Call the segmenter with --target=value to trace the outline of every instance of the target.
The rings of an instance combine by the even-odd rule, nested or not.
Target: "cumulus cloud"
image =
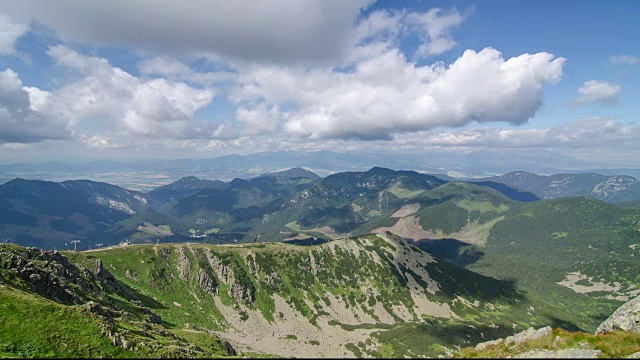
[[[449,32],[454,28],[459,26],[463,20],[463,16],[454,10],[447,13],[438,8],[434,8],[425,13],[412,13],[408,15],[409,22],[414,26],[422,28],[428,37],[428,41],[423,37],[424,43],[419,46],[417,53],[420,56],[439,55],[451,49],[457,44],[452,38]]]
[[[542,103],[543,84],[560,80],[565,59],[546,53],[526,54],[505,60],[498,50],[487,48],[479,52],[468,50],[449,67],[439,62],[429,66],[419,66],[408,61],[398,49],[390,49],[381,55],[357,64],[354,71],[347,73],[326,69],[305,70],[272,66],[258,66],[245,70],[240,77],[241,84],[234,96],[235,101],[256,101],[263,99],[266,104],[296,104],[294,109],[283,112],[284,130],[294,136],[316,139],[323,138],[346,138],[371,139],[388,138],[396,132],[428,130],[440,126],[460,127],[471,122],[490,122],[501,121],[521,125],[533,116]]]
[[[619,85],[613,84],[603,81],[590,80],[585,82],[577,91],[580,93],[580,97],[576,101],[577,104],[599,103],[602,104],[613,104],[617,102],[619,93],[621,88]]]
[[[11,55],[15,53],[15,47],[17,40],[21,37],[26,33],[28,29],[27,25],[15,22],[9,17],[3,14],[0,14],[0,55]]]
[[[468,50],[451,64],[439,62],[423,66],[407,59],[414,49],[400,50],[399,40],[416,35],[421,41],[415,52],[418,56],[438,55],[457,45],[451,34],[466,18],[456,10],[433,9],[422,12],[402,10],[379,10],[360,16],[370,1],[249,2],[242,1],[217,4],[215,11],[205,11],[212,3],[198,0],[176,7],[168,2],[114,0],[109,2],[60,0],[55,6],[34,0],[9,4],[0,3],[0,11],[6,10],[21,21],[36,21],[56,31],[62,39],[97,44],[121,44],[160,52],[138,63],[139,77],[113,65],[105,58],[85,55],[64,45],[51,46],[47,52],[64,75],[54,82],[60,86],[48,91],[25,87],[32,110],[60,120],[87,146],[101,148],[135,147],[144,144],[174,146],[214,141],[210,144],[274,144],[261,134],[282,141],[277,133],[282,132],[287,143],[302,146],[321,140],[327,143],[367,140],[397,141],[397,136],[414,132],[420,133],[440,127],[460,127],[472,123],[504,122],[517,125],[527,122],[541,106],[544,86],[560,80],[565,59],[543,52],[506,58],[496,49]],[[219,124],[195,120],[196,114],[211,105],[213,98],[221,94],[233,104],[230,117]],[[213,71],[198,70],[188,65],[214,58]],[[255,11],[244,11],[248,5]]]
[[[188,86],[184,83],[171,81],[163,78],[151,79],[141,79],[109,64],[106,59],[95,57],[85,56],[63,45],[49,47],[48,53],[58,65],[77,74],[76,79],[52,91],[48,101],[42,103],[39,107],[68,120],[71,125],[79,127],[83,125],[116,133],[124,133],[137,136],[147,136],[181,138],[188,137],[208,137],[215,130],[203,121],[199,123],[193,120],[195,113],[210,104],[216,93],[210,88],[200,89]]]
[[[22,0],[18,2],[0,2],[0,11],[27,20],[33,20],[55,31],[65,38],[88,43],[125,44],[138,48],[169,54],[191,54],[213,53],[228,57],[284,63],[295,61],[322,61],[339,57],[347,44],[354,21],[363,9],[370,4],[370,0],[313,0],[309,1],[289,0],[282,1],[250,0],[223,1],[193,0],[181,2],[146,0],[131,1],[127,0],[82,0],[61,0],[53,2],[34,0]]]
[[[63,120],[55,117],[49,117],[38,111],[38,107],[49,94],[38,89],[23,86],[21,79],[12,69],[6,69],[0,73],[0,143],[6,144],[27,143],[37,142],[50,139],[65,139],[70,137],[71,133]],[[10,148],[15,145],[6,145]]]
[[[251,134],[266,134],[274,132],[279,128],[281,116],[281,112],[278,105],[274,105],[269,108],[264,103],[252,108],[241,107],[236,110],[236,118],[245,125],[246,133]]]
[[[633,65],[640,63],[640,58],[635,56],[627,55],[614,55],[609,58],[609,60],[612,64]]]

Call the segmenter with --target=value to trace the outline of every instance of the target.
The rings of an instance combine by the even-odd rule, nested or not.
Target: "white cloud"
[[[75,127],[82,127],[117,133],[124,133],[136,136],[145,136],[179,138],[190,137],[209,137],[215,129],[203,122],[197,123],[193,119],[196,112],[209,105],[215,95],[215,91],[209,88],[199,89],[191,87],[181,82],[175,82],[161,78],[153,79],[140,79],[116,67],[111,66],[106,59],[81,55],[75,51],[59,44],[50,48],[48,53],[59,66],[77,72],[78,78],[52,91],[51,96],[46,102],[40,104],[40,108],[67,120]]]
[[[448,68],[440,62],[430,66],[421,66],[408,62],[398,49],[387,50],[383,55],[358,63],[352,73],[338,72],[328,68],[307,70],[272,66],[257,66],[243,70],[240,79],[240,85],[232,97],[236,101],[258,101],[262,98],[266,104],[295,104],[295,109],[283,111],[284,129],[291,135],[308,138],[354,138],[365,139],[388,138],[392,133],[425,130],[441,126],[459,127],[472,122],[490,122],[501,121],[520,125],[533,116],[542,103],[542,91],[544,83],[553,83],[560,79],[565,59],[546,53],[526,54],[505,60],[497,49],[487,48],[479,52],[468,50]]]
[[[451,37],[449,33],[452,29],[458,27],[462,22],[464,18],[457,11],[453,10],[448,13],[443,13],[442,9],[434,8],[425,13],[412,13],[408,15],[409,22],[414,26],[422,28],[428,36],[429,40],[423,39],[425,43],[420,45],[417,51],[418,56],[439,55],[453,48],[457,43]]]
[[[468,50],[450,65],[439,62],[423,66],[409,60],[399,46],[400,40],[416,34],[422,42],[416,51],[419,56],[441,54],[457,44],[450,34],[466,18],[455,10],[432,9],[424,12],[382,10],[357,18],[368,1],[335,3],[330,12],[328,2],[250,2],[254,11],[238,16],[242,1],[218,4],[217,12],[208,13],[195,5],[212,6],[199,0],[177,7],[164,2],[136,1],[115,0],[108,2],[88,0],[76,3],[66,12],[47,3],[38,8],[12,3],[12,12],[50,27],[66,40],[77,40],[89,43],[126,44],[162,53],[138,63],[139,77],[114,66],[106,59],[82,54],[64,45],[52,46],[47,52],[64,74],[53,82],[62,85],[49,91],[26,87],[30,108],[50,118],[60,119],[86,146],[108,148],[152,146],[188,147],[213,140],[210,144],[241,144],[264,147],[279,145],[281,131],[286,139],[283,143],[306,147],[321,139],[328,145],[368,139],[370,145],[381,139],[396,144],[399,135],[415,132],[419,134],[438,127],[460,127],[471,123],[505,122],[516,125],[525,123],[534,116],[542,103],[544,85],[560,80],[565,60],[547,53],[525,54],[507,59],[496,49]],[[196,114],[211,105],[214,97],[221,94],[233,103],[232,115],[221,124],[195,120]],[[214,58],[214,71],[196,70],[188,65]],[[72,0],[59,0],[70,5]]]
[[[640,58],[635,56],[627,55],[614,55],[609,58],[609,61],[614,64],[633,65],[640,63]]]
[[[241,107],[236,110],[236,118],[245,125],[245,132],[249,134],[260,134],[271,133],[277,130],[280,126],[281,112],[278,105],[274,105],[269,108],[264,103],[252,108]]]
[[[80,140],[90,148],[97,148],[110,149],[130,147],[132,144],[129,142],[122,142],[112,137],[99,134],[92,135],[81,135]]]
[[[138,68],[141,73],[145,75],[153,75],[163,77],[175,81],[184,81],[209,86],[216,84],[232,81],[236,78],[237,74],[227,71],[201,72],[196,71],[180,61],[166,57],[156,57],[156,58],[145,60],[138,64]]]
[[[68,138],[72,135],[67,128],[65,122],[58,118],[46,116],[37,111],[37,106],[49,93],[32,88],[24,87],[20,78],[11,68],[0,72],[0,143],[8,144],[15,143],[26,143],[37,142],[49,139],[63,139]]]
[[[15,22],[11,18],[4,14],[0,14],[0,55],[11,55],[15,53],[15,46],[18,39],[24,35],[27,31],[29,27],[27,25]]]
[[[570,122],[549,128],[523,129],[483,128],[475,128],[456,131],[426,132],[399,135],[394,138],[394,142],[420,147],[431,146],[448,147],[452,146],[476,148],[480,147],[513,148],[588,148],[598,146],[620,147],[625,146],[635,146],[635,141],[640,135],[640,127],[633,123],[621,123],[610,117],[597,117],[584,119]]]
[[[580,94],[580,97],[575,102],[579,104],[595,103],[606,104],[612,104],[617,102],[619,93],[621,88],[619,85],[613,84],[603,81],[589,80],[591,81],[585,81],[582,87],[577,90]]]
[[[299,61],[325,61],[339,57],[345,49],[355,20],[363,9],[370,4],[370,0],[312,0],[308,1],[290,0],[269,1],[265,0],[246,0],[224,1],[193,0],[177,3],[173,1],[139,0],[135,1],[125,0],[58,0],[54,2],[34,0],[21,0],[17,2],[0,1],[0,11],[28,21],[34,20],[55,31],[66,39],[88,43],[123,44],[164,54],[195,54],[212,53],[231,58],[284,63]]]
[[[514,128],[473,128],[461,130],[430,131],[396,134],[389,140],[377,140],[365,142],[354,140],[332,139],[305,139],[290,137],[285,134],[260,139],[250,136],[245,136],[230,140],[212,140],[208,144],[197,147],[210,151],[253,151],[316,150],[371,152],[409,151],[413,153],[426,153],[431,152],[461,154],[500,154],[517,157],[525,156],[537,163],[542,155],[550,156],[548,166],[567,166],[552,161],[566,159],[571,162],[571,157],[579,158],[587,162],[597,161],[601,164],[628,164],[637,162],[640,151],[637,145],[637,140],[640,136],[640,125],[633,123],[622,123],[610,117],[598,117],[573,121],[549,128],[522,129]]]

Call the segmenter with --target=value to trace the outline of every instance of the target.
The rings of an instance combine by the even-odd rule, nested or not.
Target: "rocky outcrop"
[[[105,291],[117,294],[128,300],[133,300],[137,299],[136,295],[127,287],[115,278],[109,271],[105,269],[101,260],[96,257],[93,261],[93,265],[91,269],[92,272],[100,283]]]
[[[234,282],[230,289],[230,295],[235,298],[249,305],[254,303],[255,299],[255,289],[244,285],[238,282]]]
[[[45,251],[34,248],[1,248],[0,253],[0,269],[7,269],[10,276],[5,277],[5,281],[30,290],[40,295],[65,304],[81,304],[87,301],[90,294],[98,295],[100,289],[90,280],[91,274],[70,263],[67,258],[55,251]]]
[[[230,342],[225,340],[224,343],[224,348],[228,355],[231,356],[236,356],[237,354],[236,350],[234,348],[231,344]]]
[[[177,250],[178,255],[177,264],[178,274],[181,280],[185,281],[188,280],[191,274],[191,262],[188,257],[183,247],[178,247]]]
[[[503,344],[506,346],[518,345],[526,341],[537,340],[546,337],[550,335],[552,331],[551,327],[547,326],[537,330],[530,328],[507,338],[490,341],[477,344],[475,348],[478,350],[482,350],[486,348],[491,346]]]
[[[141,309],[142,313],[148,315],[148,320],[150,323],[157,324],[161,324],[162,322],[162,320],[160,316],[153,312],[148,308],[144,307],[142,308]]]
[[[208,294],[213,294],[217,293],[218,284],[214,276],[205,269],[201,268],[198,270],[197,283],[199,288],[204,292]]]
[[[236,260],[221,259],[208,249],[205,254],[213,273],[208,275],[213,281],[218,280],[226,284],[230,284],[228,294],[232,297],[248,305],[255,303],[255,287],[250,278],[248,273],[244,269]],[[254,270],[259,267],[254,263],[253,268]],[[199,285],[201,281],[200,272],[198,281]],[[206,276],[201,279],[206,281]],[[217,292],[217,283],[216,290]]]
[[[640,296],[639,296],[629,301],[620,307],[606,320],[596,329],[596,334],[600,334],[615,331],[620,331],[640,332]]]
[[[217,278],[221,281],[225,283],[229,283],[231,274],[231,272],[228,266],[224,264],[222,260],[214,254],[211,250],[207,249],[205,253],[207,259],[211,268],[215,271]]]

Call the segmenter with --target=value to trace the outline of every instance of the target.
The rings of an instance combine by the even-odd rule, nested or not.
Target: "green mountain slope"
[[[0,238],[7,238],[25,245],[35,245],[43,247],[57,247],[62,248],[64,243],[74,239],[86,239],[104,230],[108,225],[126,219],[147,206],[148,200],[144,194],[128,190],[109,184],[84,180],[65,181],[60,183],[34,180],[15,179],[0,186]]]
[[[180,199],[191,195],[202,189],[208,188],[223,189],[228,185],[220,180],[212,180],[200,179],[193,176],[188,176],[166,185],[155,188],[148,193],[149,197],[160,204],[163,204],[173,199]]]
[[[497,281],[434,258],[406,241],[388,234],[355,237],[312,246],[300,246],[278,243],[215,246],[199,244],[164,245],[142,245],[77,254],[77,261],[88,255],[98,257],[122,283],[158,303],[153,309],[173,332],[191,331],[204,335],[213,333],[225,338],[242,351],[248,350],[285,356],[315,356],[390,355],[394,356],[441,355],[454,347],[473,344],[487,338],[504,337],[523,327],[571,320],[569,314],[559,314],[541,304],[537,299],[524,296],[514,290],[512,283]],[[153,306],[143,299],[142,305]]]
[[[71,260],[56,251],[47,251],[4,244],[0,248],[0,355],[10,357],[164,357],[219,356],[233,354],[234,350],[223,341],[214,336],[198,341],[166,329],[166,323],[152,310],[160,304],[117,280],[103,265],[101,261],[88,254],[80,258],[75,254],[70,254]]]
[[[467,255],[475,252],[474,262],[464,264],[471,270],[500,279],[509,279],[517,283],[518,288],[567,310],[574,309],[576,314],[574,324],[581,329],[590,331],[623,301],[640,293],[640,255],[637,250],[640,245],[640,215],[637,211],[624,209],[601,201],[583,197],[574,197],[523,204],[506,212],[503,220],[495,224],[491,230],[484,247],[466,247]],[[450,253],[452,261],[462,260],[454,253]]]

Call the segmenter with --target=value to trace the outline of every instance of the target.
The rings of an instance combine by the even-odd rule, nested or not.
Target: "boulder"
[[[614,313],[597,328],[596,334],[601,334],[613,331],[617,331],[640,332],[640,295],[619,307]]]

